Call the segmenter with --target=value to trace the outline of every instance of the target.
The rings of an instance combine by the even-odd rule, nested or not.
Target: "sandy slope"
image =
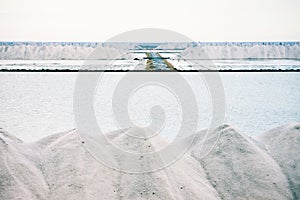
[[[227,125],[223,125],[208,135],[207,141],[202,143],[205,132],[198,133],[190,151],[172,165],[161,170],[150,173],[136,174],[121,172],[110,168],[96,161],[85,149],[75,130],[50,136],[31,144],[25,144],[16,138],[2,131],[0,135],[0,199],[141,199],[291,199],[295,199],[290,188],[291,180],[299,184],[299,173],[295,170],[291,172],[284,163],[273,155],[274,159],[262,148],[249,138]],[[108,134],[110,141],[126,151],[131,151],[147,153],[158,149],[167,144],[163,139],[157,138],[149,141],[130,136],[138,134],[152,134],[150,130],[135,128],[124,131],[118,131]],[[297,144],[295,139],[288,139],[284,144],[286,148],[281,149],[285,151],[291,151],[290,147]],[[289,126],[280,128],[287,132],[294,131],[293,135],[299,137],[299,132]],[[294,154],[288,159],[292,162],[299,162],[299,154]],[[150,165],[152,161],[144,157],[141,162],[141,166]],[[112,155],[116,162],[125,162],[116,155]],[[284,139],[286,134],[281,134]],[[269,137],[264,137],[267,142]],[[188,140],[182,139],[183,143]]]

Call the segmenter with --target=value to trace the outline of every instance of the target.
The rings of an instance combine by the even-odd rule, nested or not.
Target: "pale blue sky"
[[[185,35],[197,41],[300,41],[300,0],[183,0],[150,0],[145,1],[141,0],[86,0],[82,1],[68,0],[0,0],[0,22],[1,26],[0,37],[0,41],[104,41],[117,34],[134,29],[143,28],[163,28],[173,30]]]

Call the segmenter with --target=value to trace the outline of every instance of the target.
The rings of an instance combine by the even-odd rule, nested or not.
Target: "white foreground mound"
[[[264,145],[266,149],[269,153],[277,162],[282,169],[283,172],[287,177],[295,199],[300,199],[300,123],[295,123],[293,124],[285,125],[271,130],[263,134],[258,136],[256,139]]]
[[[209,133],[205,142],[197,141],[192,149],[192,154],[203,166],[211,183],[215,187],[222,199],[279,199],[292,199],[292,195],[286,178],[278,165],[266,152],[261,149],[249,138],[228,125],[222,125],[211,133]],[[204,134],[203,132],[199,134]]]
[[[117,171],[95,160],[86,149],[83,144],[75,130],[50,136],[31,144],[25,144],[16,138],[0,130],[0,199],[123,199],[290,199],[294,198],[287,179],[281,171],[285,167],[283,163],[278,165],[269,154],[250,139],[227,125],[218,128],[208,135],[207,140],[203,141],[204,132],[198,133],[190,151],[185,154],[173,164],[160,170],[149,173],[134,174]],[[121,149],[131,152],[140,152],[145,153],[158,150],[168,143],[158,137],[152,140],[139,139],[138,135],[154,135],[148,129],[132,128],[125,131],[118,131],[108,134],[108,138],[114,145],[118,145]],[[141,164],[152,164],[145,155]],[[287,148],[293,145],[294,140],[288,140],[286,144]],[[125,162],[116,155],[111,155],[118,162]],[[182,140],[183,144],[188,140]],[[299,155],[295,155],[298,160]]]
[[[13,199],[47,199],[47,195],[49,192],[48,186],[44,178],[38,159],[38,154],[29,147],[29,145],[24,145],[21,141],[14,137],[0,130],[0,199],[6,200]]]
[[[58,134],[45,138],[31,146],[26,146],[20,143],[12,141],[7,145],[1,143],[1,159],[5,159],[8,156],[15,160],[8,160],[6,165],[1,165],[1,179],[9,179],[5,182],[1,181],[0,194],[0,199],[14,199],[18,197],[22,199],[107,199],[219,199],[217,191],[212,187],[206,177],[206,175],[199,163],[189,155],[185,155],[173,165],[162,170],[150,173],[138,174],[133,174],[116,171],[97,162],[86,150],[79,139],[76,131],[71,131],[66,133]],[[128,150],[135,146],[136,150],[150,144],[143,144],[144,139],[130,138],[120,131],[110,135],[111,140],[123,144],[122,148],[129,144]],[[36,153],[34,160],[23,154],[23,149],[32,148]],[[23,168],[15,169],[16,173],[12,171],[15,165],[21,165]],[[134,129],[134,131],[141,131],[141,129]],[[6,139],[5,134],[0,137]],[[155,148],[155,144],[151,145]],[[11,148],[15,150],[7,150]]]

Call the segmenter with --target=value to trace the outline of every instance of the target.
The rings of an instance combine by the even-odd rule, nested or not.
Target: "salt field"
[[[141,45],[84,43],[32,43],[11,43],[0,50],[0,110],[0,199],[100,199],[173,199],[299,199],[299,163],[300,79],[299,42],[224,43],[202,43],[199,47],[193,43],[188,47],[186,43]]]

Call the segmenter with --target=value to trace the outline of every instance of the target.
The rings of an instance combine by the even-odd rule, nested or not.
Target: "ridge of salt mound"
[[[219,199],[218,194],[206,178],[206,175],[198,162],[188,155],[185,156],[173,165],[162,170],[150,173],[134,174],[126,173],[114,170],[96,161],[86,150],[78,138],[76,130],[64,135],[57,135],[57,140],[50,139],[49,145],[43,147],[41,153],[44,176],[50,187],[49,199],[59,199],[67,197],[70,199],[97,199],[101,196],[101,199],[117,199],[121,198],[128,199]],[[143,142],[139,146],[134,142],[140,139],[136,138],[130,138],[130,134],[125,134],[139,131],[143,131],[149,134],[148,130],[133,128],[126,131],[118,131],[107,135],[117,144],[125,145],[128,141],[129,149],[133,149],[133,146],[139,148],[143,149]],[[42,142],[44,146],[46,142],[42,140],[37,143]]]
[[[292,199],[292,195],[288,183],[279,166],[268,154],[261,149],[248,137],[242,134],[229,125],[223,125],[209,133],[207,138],[204,142],[200,140],[193,145],[192,150],[192,156],[200,162],[207,174],[208,178],[213,186],[215,187],[222,199]],[[203,155],[203,148],[208,153]],[[205,134],[202,132],[198,134]]]
[[[18,138],[12,135],[5,131],[1,128],[0,129],[0,140],[4,143],[8,140],[12,142],[23,143],[21,142],[23,141]]]
[[[29,146],[25,145],[17,138],[1,130],[0,131],[0,199],[30,199],[35,200],[42,199],[46,199],[48,191],[48,187],[40,170],[38,163],[32,162],[31,157],[27,158],[26,154],[31,154],[32,156],[36,156]]]
[[[283,173],[286,175],[288,180],[295,199],[300,199],[300,123],[291,123],[293,124],[284,125],[270,130],[254,138],[265,147],[268,152],[274,159],[279,165],[282,169]]]
[[[133,127],[125,131],[117,137],[110,141],[114,144],[117,145],[121,148],[122,148],[126,151],[132,152],[135,153],[148,153],[157,151],[164,147],[168,145],[168,142],[165,140],[158,134],[153,133],[151,129],[137,127]]]

